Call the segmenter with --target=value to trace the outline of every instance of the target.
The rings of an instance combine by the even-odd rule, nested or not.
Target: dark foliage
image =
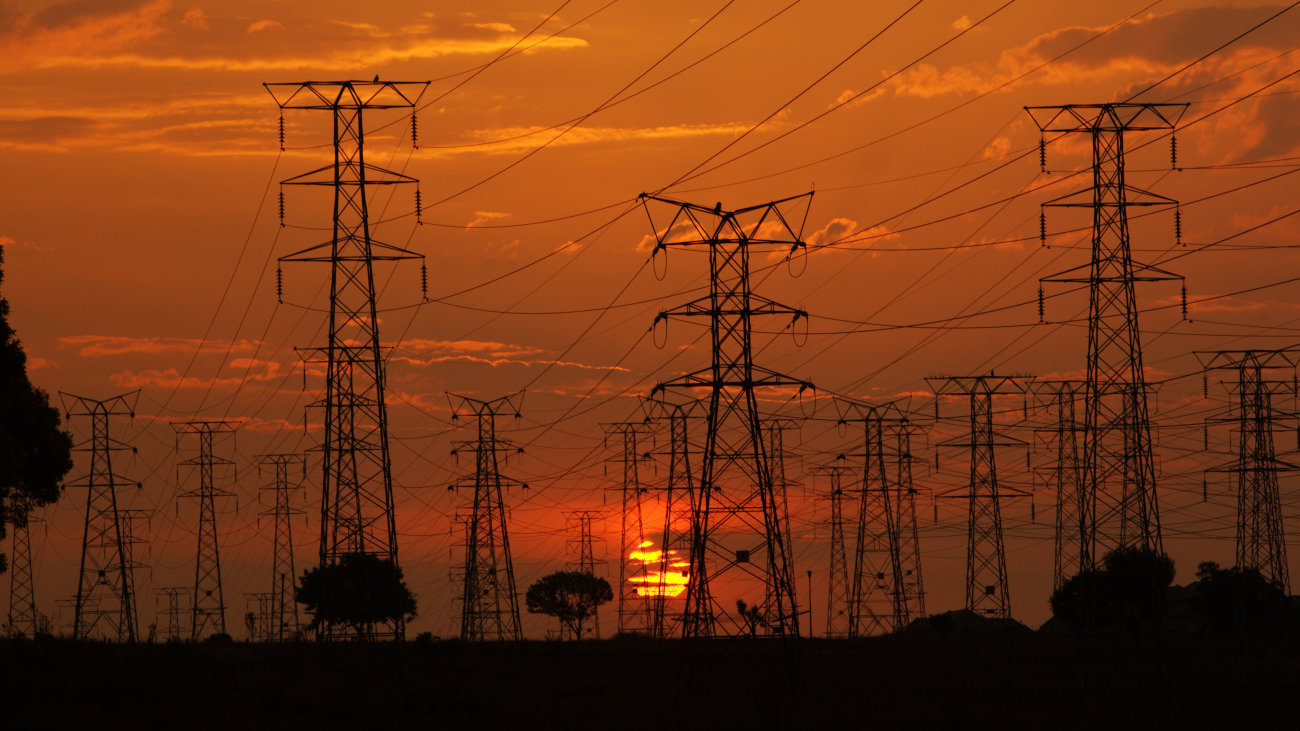
[[[57,501],[61,491],[60,482],[71,468],[71,437],[61,429],[59,412],[50,405],[48,394],[33,386],[28,377],[26,357],[15,332],[8,322],[9,303],[0,295],[0,538],[5,535],[6,524],[26,520],[26,512],[32,507]],[[3,284],[3,247],[0,247],[0,284]],[[0,554],[0,572],[5,568],[4,556]]]
[[[590,573],[574,571],[561,571],[547,575],[529,587],[526,596],[527,612],[557,617],[562,624],[573,632],[576,639],[581,640],[584,622],[596,613],[598,606],[613,599],[612,589],[607,581]]]
[[[316,630],[326,623],[350,625],[361,637],[369,636],[375,623],[415,617],[416,605],[414,597],[405,584],[400,567],[384,559],[368,554],[349,554],[341,558],[338,563],[315,567],[304,572],[295,591],[295,600],[304,605],[314,618],[308,628]]]
[[[1198,567],[1193,606],[1213,630],[1219,633],[1242,632],[1267,632],[1276,631],[1289,625],[1292,619],[1287,597],[1281,587],[1267,580],[1257,569],[1236,567],[1222,570],[1215,562],[1203,562]]]
[[[1100,629],[1122,626],[1135,627],[1162,617],[1166,614],[1166,592],[1174,577],[1174,564],[1168,556],[1151,550],[1121,547],[1106,555],[1101,569],[1083,572],[1069,580],[1051,596],[1050,602],[1054,616],[1077,627]]]

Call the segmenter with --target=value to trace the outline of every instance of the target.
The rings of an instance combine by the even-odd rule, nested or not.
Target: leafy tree
[[[71,437],[60,428],[59,412],[50,405],[48,394],[32,385],[28,377],[26,358],[15,332],[8,323],[9,303],[0,295],[0,537],[5,536],[7,523],[25,520],[30,507],[57,501],[61,490],[60,481],[71,468]],[[3,283],[3,247],[0,245],[0,284]],[[7,568],[6,557],[0,553],[0,572]]]
[[[308,629],[316,630],[327,624],[341,624],[351,626],[360,638],[371,637],[375,623],[414,618],[416,610],[416,601],[404,582],[401,569],[391,562],[370,554],[347,554],[336,563],[315,567],[304,572],[295,591],[295,597],[314,617]]]
[[[598,606],[613,599],[612,589],[607,581],[588,572],[570,571],[560,571],[545,576],[529,587],[525,598],[528,613],[543,614],[558,618],[563,626],[571,630],[577,639],[581,640],[584,622],[596,614]]]
[[[1282,588],[1266,579],[1257,569],[1237,567],[1222,569],[1214,562],[1202,562],[1198,567],[1193,605],[1215,632],[1224,633],[1251,630],[1277,630],[1288,624],[1291,617],[1287,598]]]
[[[1106,555],[1101,569],[1082,572],[1069,580],[1051,596],[1050,603],[1055,617],[1079,627],[1106,628],[1124,624],[1135,627],[1146,621],[1163,617],[1166,611],[1166,592],[1175,575],[1173,561],[1163,553],[1134,547],[1120,547]]]

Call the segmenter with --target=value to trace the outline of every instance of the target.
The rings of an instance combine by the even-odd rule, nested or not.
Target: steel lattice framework
[[[500,471],[502,455],[521,451],[516,446],[496,436],[496,417],[503,412],[519,415],[514,395],[486,401],[456,395],[459,405],[453,411],[453,419],[458,419],[463,411],[472,414],[477,424],[477,440],[459,443],[455,452],[469,449],[475,456],[475,473],[472,479],[458,483],[457,487],[473,487],[473,497],[468,513],[464,516],[465,558],[461,574],[462,590],[461,597],[462,611],[460,639],[473,641],[494,640],[521,640],[522,636],[515,577],[512,563],[503,494],[506,487],[524,484],[503,477]]]
[[[693,420],[698,420],[703,404],[697,400],[671,402],[661,398],[646,400],[645,405],[650,421],[659,424],[668,423],[668,465],[664,490],[664,523],[660,546],[659,566],[660,590],[653,603],[652,635],[657,638],[668,638],[673,632],[672,623],[681,623],[681,612],[670,609],[675,603],[667,579],[689,571],[691,566],[690,552],[695,540],[693,532],[696,501],[700,492],[695,489],[694,475],[691,465],[692,442],[690,436],[690,426]]]
[[[898,519],[897,488],[889,479],[884,437],[886,425],[899,423],[903,417],[895,403],[869,404],[837,399],[841,423],[861,423],[864,430],[862,459],[863,469],[858,505],[853,573],[850,586],[849,637],[858,637],[889,633],[901,628],[904,623],[902,572],[900,548],[900,523]]]
[[[302,485],[292,474],[300,471],[305,479],[306,459],[302,454],[270,454],[258,456],[260,465],[274,470],[274,486],[263,490],[273,493],[273,508],[258,515],[273,518],[273,536],[272,587],[269,593],[267,640],[280,642],[292,639],[301,632],[300,618],[295,597],[296,575],[293,550],[292,517],[304,512],[291,506],[292,492],[303,489]]]
[[[599,511],[579,510],[566,513],[566,531],[568,548],[571,554],[576,554],[576,560],[569,563],[571,570],[596,576],[597,559],[595,558],[594,545],[593,523],[604,517]],[[591,614],[593,636],[600,638],[599,610]],[[567,622],[560,622],[560,631],[562,639],[577,639],[571,634],[572,630]]]
[[[645,559],[647,545],[643,513],[643,499],[647,490],[640,477],[639,465],[649,458],[638,450],[640,439],[648,434],[648,427],[642,422],[622,422],[605,425],[607,449],[611,439],[615,440],[620,453],[614,460],[621,466],[621,482],[619,489],[621,496],[620,553],[620,574],[617,592],[618,633],[652,634],[654,626],[654,594],[649,582],[654,578]]]
[[[898,546],[899,564],[898,585],[899,597],[897,602],[900,627],[904,627],[913,620],[926,616],[925,595],[916,507],[917,492],[913,477],[913,464],[919,460],[911,452],[911,440],[921,429],[905,420],[892,427],[896,441],[897,477],[895,486]]]
[[[325,363],[324,398],[316,405],[324,408],[320,565],[335,565],[344,556],[366,553],[399,566],[385,400],[385,379],[376,302],[375,263],[422,258],[418,253],[374,239],[368,209],[370,196],[377,188],[418,182],[414,178],[368,163],[365,158],[365,113],[414,109],[429,82],[376,81],[343,81],[264,84],[281,110],[329,111],[333,120],[333,162],[283,181],[282,185],[326,187],[334,191],[332,239],[282,257],[279,261],[324,263],[330,266],[330,296],[327,345],[312,350],[311,361]],[[399,618],[357,631],[348,625],[323,623],[317,632],[320,639],[402,638],[405,620]]]
[[[1228,389],[1237,396],[1237,415],[1219,421],[1236,424],[1237,454],[1233,463],[1211,470],[1231,474],[1237,491],[1236,566],[1255,569],[1289,595],[1290,588],[1281,497],[1279,489],[1279,473],[1300,470],[1298,466],[1278,459],[1273,436],[1274,424],[1278,419],[1296,419],[1296,413],[1275,408],[1274,395],[1296,396],[1296,357],[1300,351],[1279,349],[1200,352],[1196,354],[1205,368],[1231,371],[1237,376]]]
[[[173,425],[178,434],[197,436],[199,444],[199,455],[178,464],[198,469],[199,488],[179,494],[183,498],[197,498],[199,503],[198,537],[194,581],[191,606],[191,639],[196,641],[206,636],[208,632],[226,634],[227,629],[215,505],[216,497],[233,497],[234,493],[216,487],[216,471],[218,467],[234,467],[231,460],[215,456],[214,443],[216,435],[233,433],[237,427],[234,423],[225,421],[190,421]]]
[[[1052,489],[1054,496],[1054,549],[1053,588],[1060,589],[1066,581],[1084,570],[1083,558],[1087,552],[1083,541],[1088,532],[1084,522],[1084,496],[1079,448],[1079,435],[1083,430],[1078,415],[1078,405],[1084,398],[1086,382],[1074,380],[1036,381],[1031,388],[1039,400],[1044,401],[1055,414],[1055,422],[1049,427],[1040,428],[1035,431],[1049,447],[1054,447],[1055,457],[1052,466],[1039,472],[1041,478]]]
[[[73,449],[90,453],[90,471],[67,486],[87,488],[87,501],[78,587],[74,607],[74,637],[78,639],[97,637],[129,642],[137,640],[137,623],[132,562],[129,552],[129,532],[124,527],[125,518],[119,509],[117,491],[118,486],[140,487],[140,483],[120,476],[113,471],[112,456],[114,452],[134,449],[110,436],[110,421],[113,416],[133,417],[139,390],[104,400],[99,400],[59,393],[66,417],[86,417],[91,421],[90,438],[76,445]]]
[[[1131,254],[1128,209],[1132,207],[1177,206],[1173,200],[1125,183],[1125,135],[1135,131],[1173,131],[1187,104],[1110,103],[1026,108],[1043,134],[1087,133],[1092,138],[1092,186],[1045,203],[1046,207],[1089,208],[1093,211],[1091,263],[1041,280],[1047,282],[1080,283],[1089,285],[1089,316],[1082,473],[1084,537],[1081,543],[1080,567],[1092,570],[1106,552],[1122,546],[1162,551],[1156,481],[1135,288],[1135,283],[1183,279],[1151,265],[1135,263]]]
[[[720,203],[712,208],[646,194],[641,195],[656,239],[655,254],[673,248],[704,248],[708,252],[710,283],[708,295],[658,315],[658,320],[676,317],[708,319],[710,332],[711,364],[706,368],[657,385],[654,390],[705,390],[708,394],[707,429],[693,515],[693,545],[682,631],[685,638],[761,633],[768,636],[798,637],[799,625],[793,558],[784,528],[787,522],[774,480],[773,465],[756,396],[760,389],[805,389],[812,385],[754,364],[752,321],[757,317],[805,318],[807,314],[756,294],[751,290],[750,255],[756,249],[778,246],[794,252],[805,246],[801,239],[811,193],[741,209],[724,211]],[[741,617],[740,603],[733,609],[714,597],[713,581],[724,574],[751,588],[756,582],[763,598],[751,617]],[[669,210],[667,220],[657,221],[652,206]]]
[[[37,520],[31,516],[31,505],[26,501],[11,495],[7,513],[11,518],[11,550],[9,558],[10,587],[8,623],[9,636],[34,637],[38,629],[38,613],[36,609],[30,538],[30,523]]]
[[[167,603],[166,613],[167,623],[167,630],[166,641],[171,642],[181,642],[181,599],[187,590],[183,587],[166,587],[155,589],[156,595],[165,599]]]
[[[1010,618],[1010,601],[1000,503],[1003,497],[1024,493],[999,484],[995,449],[1000,446],[1023,446],[1024,442],[997,434],[994,428],[994,396],[1023,393],[1022,376],[983,376],[946,377],[926,378],[937,396],[963,396],[969,401],[969,426],[967,436],[943,442],[940,446],[967,448],[970,456],[969,482],[965,491],[950,491],[944,496],[966,498],[968,502],[968,545],[966,575],[966,609],[986,617]]]
[[[825,636],[829,638],[848,637],[850,630],[851,593],[845,541],[842,478],[847,469],[840,466],[823,466],[816,469],[825,475],[829,483],[827,494],[830,512],[830,550],[828,576],[827,618]]]

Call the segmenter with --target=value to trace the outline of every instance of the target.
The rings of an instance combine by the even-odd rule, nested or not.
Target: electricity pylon
[[[851,593],[845,542],[842,479],[847,467],[835,465],[818,467],[817,471],[825,475],[829,483],[827,494],[830,512],[830,549],[828,583],[827,618],[825,636],[831,638],[850,636]]]
[[[91,453],[89,473],[67,486],[87,488],[87,500],[78,586],[74,607],[74,639],[86,639],[94,636],[133,643],[138,637],[133,572],[117,494],[117,486],[140,487],[140,483],[120,476],[113,471],[112,453],[135,449],[111,437],[109,431],[111,416],[133,417],[139,390],[102,401],[63,393],[59,393],[66,417],[80,416],[89,418],[91,423],[90,438],[76,445],[74,449]]]
[[[597,559],[595,559],[593,522],[604,517],[599,511],[587,510],[579,510],[566,513],[566,532],[568,548],[571,554],[576,555],[576,559],[569,564],[571,570],[596,576]],[[592,613],[592,635],[600,638],[599,610]],[[571,631],[567,623],[561,622],[560,631],[563,639],[578,639],[571,635]]]
[[[1010,601],[1000,503],[1003,496],[1024,494],[1000,484],[997,475],[996,448],[1000,446],[1024,446],[1024,442],[997,434],[994,429],[994,396],[1008,394],[1023,394],[1022,376],[927,377],[935,396],[963,396],[969,400],[969,434],[943,442],[940,446],[966,448],[971,456],[968,488],[946,492],[946,497],[962,497],[968,500],[968,542],[965,609],[987,617],[1010,618]]]
[[[9,559],[10,587],[8,623],[9,637],[34,638],[38,628],[38,613],[36,609],[30,538],[30,523],[39,520],[31,516],[32,507],[28,501],[13,496],[9,498],[8,514],[11,518],[11,548]]]
[[[500,471],[501,455],[521,451],[518,447],[496,436],[495,423],[498,414],[504,412],[519,416],[513,395],[485,401],[463,396],[456,396],[460,406],[453,408],[453,420],[458,419],[462,411],[469,412],[476,419],[477,437],[474,441],[462,442],[452,454],[468,449],[475,455],[475,473],[473,478],[459,482],[454,487],[473,487],[473,496],[465,524],[465,555],[462,576],[462,611],[460,636],[462,640],[521,640],[522,636],[514,571],[511,556],[503,494],[504,488],[515,485],[528,486],[503,477]]]
[[[849,637],[860,637],[892,632],[904,627],[904,595],[899,536],[900,524],[897,518],[897,487],[890,484],[884,438],[886,424],[896,424],[904,418],[895,403],[869,404],[838,399],[836,403],[841,412],[840,423],[861,422],[864,430],[863,471],[859,495],[853,573],[850,583]]]
[[[653,600],[656,589],[650,583],[654,577],[646,557],[647,545],[643,512],[643,499],[647,490],[640,477],[639,465],[649,458],[638,450],[640,439],[649,433],[644,422],[620,422],[605,425],[607,449],[612,438],[620,452],[614,459],[621,467],[621,483],[619,487],[621,498],[620,549],[620,572],[617,599],[618,633],[651,634],[654,625]]]
[[[1078,405],[1084,398],[1086,382],[1074,380],[1036,381],[1031,388],[1040,401],[1045,401],[1056,416],[1055,424],[1035,430],[1040,438],[1055,449],[1055,458],[1051,467],[1038,471],[1044,483],[1050,486],[1054,494],[1054,554],[1053,587],[1059,590],[1066,581],[1084,570],[1083,556],[1087,553],[1083,542],[1088,530],[1083,523],[1085,512],[1083,504],[1084,496],[1081,483],[1082,475],[1079,448],[1079,435],[1083,430],[1078,415]]]
[[[803,319],[807,314],[751,292],[750,259],[752,251],[778,245],[793,252],[804,246],[801,237],[811,193],[731,211],[642,194],[656,240],[655,253],[673,248],[699,247],[708,251],[710,281],[709,294],[659,315],[657,319],[707,317],[710,327],[711,365],[654,387],[654,392],[704,389],[708,394],[707,429],[693,520],[694,535],[682,635],[687,638],[760,632],[768,636],[797,637],[799,624],[792,551],[783,530],[786,523],[773,478],[773,460],[764,432],[756,394],[763,389],[797,388],[801,392],[812,385],[754,364],[752,320],[761,315]],[[715,594],[715,580],[729,573],[736,581],[730,589],[741,594],[722,601]],[[763,599],[749,616],[741,617],[740,603],[757,589]],[[667,207],[672,214],[659,226],[650,211],[652,203]]]
[[[233,497],[234,493],[216,487],[216,468],[233,466],[234,462],[214,455],[214,441],[217,434],[234,433],[237,424],[225,421],[192,421],[173,424],[178,435],[198,436],[199,455],[178,464],[198,469],[199,487],[181,494],[181,498],[197,498],[199,502],[198,538],[196,555],[195,574],[191,605],[191,640],[198,641],[209,632],[227,634],[224,595],[220,566],[219,539],[216,524],[215,498],[220,497]]]
[[[1231,371],[1237,377],[1227,388],[1237,396],[1237,414],[1217,421],[1236,424],[1237,454],[1234,463],[1210,470],[1232,474],[1237,492],[1236,567],[1257,569],[1263,577],[1289,594],[1289,576],[1282,505],[1279,489],[1279,473],[1300,470],[1298,466],[1278,459],[1273,436],[1275,420],[1284,419],[1295,420],[1297,413],[1276,408],[1273,398],[1276,394],[1296,396],[1296,358],[1300,351],[1289,349],[1197,352],[1203,368]]]
[[[267,641],[281,642],[291,639],[300,633],[301,627],[295,594],[296,579],[291,521],[293,515],[302,515],[303,511],[291,506],[291,496],[294,491],[303,489],[302,483],[290,476],[300,470],[304,479],[306,471],[306,458],[300,454],[270,454],[259,456],[259,465],[274,469],[275,479],[273,487],[262,489],[273,493],[273,508],[258,515],[272,517],[274,523],[273,536],[272,586],[269,595]]]
[[[660,579],[658,592],[653,603],[652,637],[665,638],[672,634],[671,624],[681,620],[681,611],[670,612],[670,605],[686,588],[680,581],[689,581],[690,553],[694,538],[693,530],[697,496],[691,465],[692,442],[690,438],[690,423],[698,418],[703,405],[698,399],[671,403],[660,396],[647,400],[645,406],[651,422],[657,423],[668,422],[668,466],[664,488],[664,523],[660,546],[658,573]]]
[[[170,642],[181,642],[181,600],[187,590],[185,587],[167,587],[154,590],[158,596],[166,599],[167,635],[166,639]]]
[[[1090,292],[1082,474],[1084,536],[1080,566],[1092,570],[1106,553],[1118,547],[1134,547],[1162,552],[1156,481],[1135,287],[1135,283],[1183,279],[1179,276],[1147,264],[1134,263],[1131,252],[1128,217],[1129,207],[1177,206],[1175,201],[1125,183],[1125,135],[1131,132],[1173,130],[1188,106],[1184,104],[1109,103],[1025,108],[1043,133],[1086,133],[1092,138],[1092,186],[1045,203],[1045,207],[1090,208],[1093,212],[1091,262],[1040,281],[1087,284]]]
[[[414,109],[429,82],[345,81],[264,84],[281,110],[281,145],[283,149],[283,110],[329,111],[333,119],[333,162],[286,180],[281,185],[324,186],[334,190],[332,239],[279,258],[282,262],[323,262],[331,268],[327,343],[308,359],[325,364],[324,409],[320,566],[334,565],[347,556],[365,553],[399,566],[385,400],[385,376],[379,333],[379,311],[376,304],[375,263],[421,258],[417,253],[373,239],[368,207],[372,192],[394,184],[416,183],[415,179],[366,162],[364,113]],[[403,638],[405,621],[400,617],[358,628],[343,623],[322,623],[316,635],[323,640]],[[419,196],[416,192],[416,213],[419,218]]]
[[[893,427],[896,444],[897,468],[895,488],[896,500],[894,513],[898,527],[899,581],[899,597],[897,602],[900,627],[905,627],[912,621],[926,616],[925,599],[920,543],[916,512],[916,500],[917,492],[913,477],[913,465],[920,460],[911,452],[911,437],[920,432],[920,428],[905,419]]]

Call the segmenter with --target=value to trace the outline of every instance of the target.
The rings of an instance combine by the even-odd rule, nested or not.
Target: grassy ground
[[[47,640],[0,642],[0,728],[392,728],[491,729],[503,728],[626,729],[651,728],[795,729],[816,728],[1300,728],[1300,642],[1288,637],[1243,641],[1179,638],[1137,640],[1127,635],[1079,637],[1024,632],[956,636],[910,635],[861,640],[659,642],[638,640],[474,645],[452,642],[355,645],[158,644],[129,646]]]

